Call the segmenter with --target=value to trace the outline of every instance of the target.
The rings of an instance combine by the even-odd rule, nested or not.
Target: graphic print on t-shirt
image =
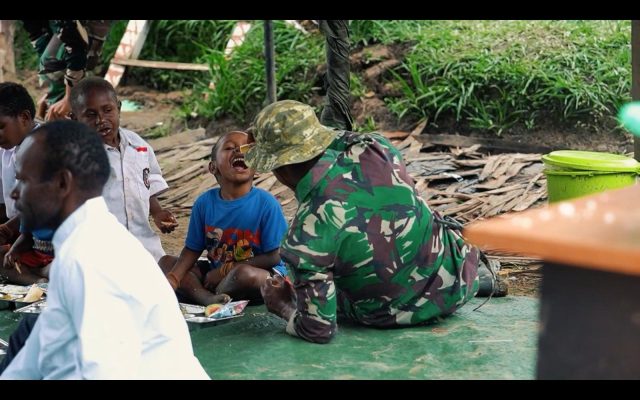
[[[218,227],[207,226],[204,227],[206,231],[205,238],[207,256],[213,268],[218,268],[226,264],[245,260],[253,256],[253,247],[260,248],[260,234],[259,229],[254,233],[249,230],[244,230],[233,228],[222,229]]]

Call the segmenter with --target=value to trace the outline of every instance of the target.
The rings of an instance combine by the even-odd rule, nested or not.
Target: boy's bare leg
[[[199,269],[196,265],[184,276],[177,291],[178,293],[196,303],[202,305],[208,305],[218,303],[224,304],[230,301],[231,297],[228,295],[220,292],[215,294],[203,287],[201,275]]]
[[[48,281],[48,279],[39,274],[32,270],[32,268],[24,266],[20,266],[20,272],[15,268],[7,269],[2,267],[0,273],[8,282],[12,284],[23,285],[31,285],[35,283],[43,283]]]
[[[261,299],[260,288],[269,276],[269,271],[246,264],[239,264],[233,268],[223,280],[216,286],[216,293],[228,293],[233,299],[240,300],[252,300]]]
[[[177,257],[169,255],[165,255],[158,260],[158,264],[165,275],[169,272],[170,272],[173,267],[177,261],[178,259]]]
[[[182,279],[179,287],[176,291],[184,297],[197,304],[204,305],[208,305],[216,303],[227,303],[231,298],[225,294],[215,294],[204,288],[200,271],[196,263]],[[176,256],[164,255],[158,262],[159,265],[164,274],[166,274],[171,271],[178,259]]]

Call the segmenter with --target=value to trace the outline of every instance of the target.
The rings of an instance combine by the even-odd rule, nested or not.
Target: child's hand
[[[171,212],[165,209],[164,209],[153,215],[154,222],[159,229],[163,233],[169,233],[173,231],[178,226],[178,222]]]
[[[3,261],[3,267],[6,269],[13,269],[14,267],[21,273],[18,260],[18,256],[17,252],[14,251],[14,247],[11,247],[4,256]]]

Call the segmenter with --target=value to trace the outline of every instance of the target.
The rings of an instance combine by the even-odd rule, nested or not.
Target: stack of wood
[[[508,153],[495,155],[482,154],[478,150],[479,146],[464,148],[451,148],[447,151],[429,152],[422,151],[427,146],[411,135],[401,140],[391,140],[403,155],[410,175],[414,178],[417,190],[433,209],[452,217],[464,224],[475,220],[513,211],[523,211],[546,200],[546,180],[539,154]],[[156,154],[170,189],[159,197],[164,205],[188,213],[196,197],[201,193],[217,184],[207,168],[211,149],[217,138],[205,138],[194,142],[156,148]],[[294,200],[293,193],[278,182],[272,173],[256,174],[255,185],[271,192],[285,205]]]

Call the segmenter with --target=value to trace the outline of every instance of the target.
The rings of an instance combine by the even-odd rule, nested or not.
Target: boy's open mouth
[[[239,172],[243,172],[244,171],[248,168],[245,163],[244,160],[244,155],[236,155],[238,156],[234,156],[231,160],[231,165],[233,169]]]

